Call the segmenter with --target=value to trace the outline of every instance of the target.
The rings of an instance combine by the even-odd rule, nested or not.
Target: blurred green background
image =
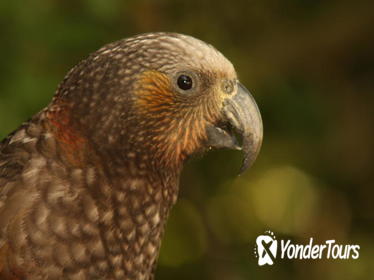
[[[212,44],[228,57],[236,67],[241,80],[253,93],[263,114],[265,134],[263,148],[253,168],[241,177],[237,176],[241,158],[240,153],[231,151],[215,151],[188,163],[183,174],[179,201],[171,215],[163,245],[156,279],[215,279],[220,280],[265,279],[368,279],[374,275],[374,170],[373,166],[374,116],[374,6],[373,1],[332,0],[192,1],[166,0],[162,1],[78,0],[3,0],[0,4],[0,74],[0,138],[5,136],[48,103],[57,85],[72,66],[106,43],[139,33],[154,31],[171,31],[189,34]],[[310,236],[319,242],[335,238],[339,244],[359,244],[361,248],[359,260],[278,260],[274,266],[259,267],[253,253],[256,237],[266,230],[272,230],[278,238],[288,238],[297,243],[308,243]]]

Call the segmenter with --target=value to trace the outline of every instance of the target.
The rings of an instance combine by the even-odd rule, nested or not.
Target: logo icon
[[[266,264],[271,265],[273,265],[276,257],[278,243],[275,236],[273,232],[269,231],[266,231],[263,235],[259,235],[256,240],[255,253],[255,255],[258,259],[258,266],[262,266]]]

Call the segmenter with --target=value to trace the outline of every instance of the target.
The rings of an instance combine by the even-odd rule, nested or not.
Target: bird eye
[[[183,90],[187,90],[191,89],[193,85],[192,78],[190,76],[182,74],[178,77],[177,82],[178,87]]]

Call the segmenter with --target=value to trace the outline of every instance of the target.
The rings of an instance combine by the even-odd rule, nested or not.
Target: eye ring
[[[177,79],[177,85],[181,90],[186,91],[192,89],[194,85],[193,80],[189,75],[185,74],[180,74]]]

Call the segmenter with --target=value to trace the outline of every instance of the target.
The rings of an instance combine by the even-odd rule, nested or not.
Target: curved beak
[[[242,173],[253,164],[260,150],[263,136],[263,126],[260,112],[254,99],[250,93],[242,84],[238,82],[236,92],[225,100],[222,113],[223,118],[216,127],[211,125],[207,127],[208,141],[208,146],[216,148],[226,148],[242,150],[244,154],[242,165],[240,170],[240,174]],[[242,138],[241,148],[238,144],[235,137],[234,132],[240,134]]]

